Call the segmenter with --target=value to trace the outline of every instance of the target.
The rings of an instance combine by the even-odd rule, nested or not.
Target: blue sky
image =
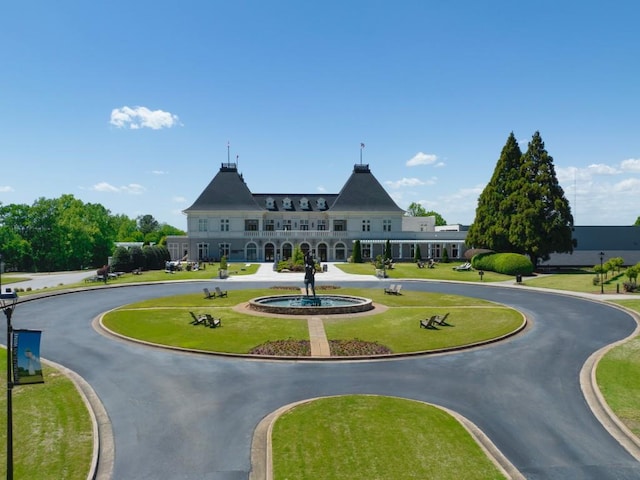
[[[32,203],[38,198],[72,194],[83,201],[102,204],[114,214],[152,214],[157,220],[185,229],[187,219],[181,211],[191,205],[227,159],[227,147],[253,193],[338,193],[360,159],[360,144],[364,142],[363,159],[401,208],[415,201],[441,214],[449,223],[472,223],[479,194],[490,178],[509,133],[513,131],[524,152],[534,131],[540,131],[578,225],[631,225],[640,214],[640,42],[637,32],[640,4],[634,1],[599,3],[572,1],[336,1],[151,1],[63,2],[8,2],[0,19],[0,203]]]

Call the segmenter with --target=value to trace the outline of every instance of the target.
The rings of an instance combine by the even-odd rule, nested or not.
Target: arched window
[[[258,261],[257,260],[257,245],[253,242],[249,242],[246,246],[245,253],[246,251],[246,260],[252,262]]]
[[[287,260],[291,258],[293,249],[292,244],[287,242],[282,245],[282,260]]]

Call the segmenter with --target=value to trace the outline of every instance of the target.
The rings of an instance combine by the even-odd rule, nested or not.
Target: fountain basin
[[[249,301],[249,308],[256,311],[267,313],[285,315],[332,315],[358,313],[368,311],[374,308],[372,300],[362,297],[343,295],[317,295],[316,297],[297,294],[295,295],[279,295],[267,296],[255,298]]]

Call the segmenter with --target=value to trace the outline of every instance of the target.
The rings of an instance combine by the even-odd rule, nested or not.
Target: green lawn
[[[12,397],[14,478],[18,479],[29,478],[59,480],[86,479],[90,468],[93,448],[92,425],[88,411],[73,383],[58,371],[43,364],[45,383],[13,387]],[[6,477],[6,394],[0,397],[0,423],[2,430],[0,437],[0,476]],[[6,386],[6,349],[0,355],[0,382]]]
[[[635,338],[609,351],[598,364],[596,376],[598,385],[607,403],[622,421],[636,436],[640,436],[640,336]],[[614,302],[640,313],[640,300],[632,300],[630,301],[620,301]]]
[[[413,278],[418,279],[457,280],[457,281],[478,282],[482,281],[489,282],[494,282],[512,280],[516,281],[514,276],[505,275],[493,272],[487,272],[481,277],[477,270],[465,271],[457,271],[453,268],[462,264],[462,262],[439,263],[433,268],[418,268],[416,263],[410,262],[402,263],[394,263],[394,268],[386,271],[389,279]],[[351,263],[340,263],[335,265],[346,273],[375,277],[375,268],[373,264],[369,263],[363,263],[359,264]]]
[[[592,271],[586,270],[572,270],[571,272],[565,273],[559,273],[548,275],[542,275],[534,277],[523,277],[524,283],[529,286],[562,290],[580,292],[597,294],[601,293],[601,288],[600,284],[594,285],[593,281],[596,276]],[[621,294],[623,292],[622,284],[627,278],[623,272],[617,274],[610,272],[603,283],[603,287],[604,293],[617,293],[618,287]]]
[[[354,318],[336,318],[328,316],[323,319],[328,339],[359,340],[379,343],[391,348],[394,353],[412,352],[454,347],[493,339],[516,330],[523,321],[522,315],[515,310],[487,301],[461,296],[407,291],[402,295],[387,295],[380,289],[335,289],[333,293],[364,296],[388,307],[385,312]],[[227,297],[206,300],[201,292],[149,300],[125,306],[106,314],[102,320],[106,327],[125,336],[158,344],[228,353],[246,354],[253,348],[268,341],[283,340],[309,340],[307,318],[283,318],[265,317],[236,311],[231,307],[255,297],[283,293],[280,289],[232,290]],[[207,313],[222,319],[222,328],[213,329],[191,325],[190,311],[199,314]],[[448,325],[429,330],[420,328],[419,321],[433,315],[449,313]]]
[[[24,277],[9,275],[3,274],[2,277],[2,285],[5,285],[17,283],[24,281],[26,281],[30,279],[29,277]]]
[[[415,401],[389,397],[353,395],[320,399],[300,405],[282,415],[275,423],[272,434],[274,479],[317,480],[426,479],[452,480],[499,479],[505,478],[488,458],[466,430],[449,414],[438,408]]]
[[[144,271],[139,275],[135,275],[127,273],[117,278],[109,279],[106,285],[117,285],[144,282],[151,282],[197,280],[206,280],[217,279],[219,275],[218,264],[195,271],[190,271],[184,270],[171,273],[167,273],[163,270],[156,270]],[[73,284],[66,284],[44,289],[24,291],[20,292],[20,296],[31,293],[39,293],[44,290],[49,291],[78,288],[89,288],[102,287],[106,284],[102,282],[89,282],[84,281]],[[259,264],[232,263],[228,265],[228,271],[231,276],[255,274],[258,271]],[[8,283],[12,280],[17,283],[16,277],[12,277],[2,276],[3,283]],[[87,278],[95,276],[95,270],[87,271]],[[19,290],[21,285],[17,284],[14,287]],[[21,278],[21,280],[28,280],[28,278]]]

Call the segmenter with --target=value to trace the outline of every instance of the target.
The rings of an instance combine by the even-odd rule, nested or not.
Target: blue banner
[[[13,385],[19,385],[39,383],[43,383],[44,381],[40,359],[40,347],[41,331],[31,330],[13,330],[12,347]]]

